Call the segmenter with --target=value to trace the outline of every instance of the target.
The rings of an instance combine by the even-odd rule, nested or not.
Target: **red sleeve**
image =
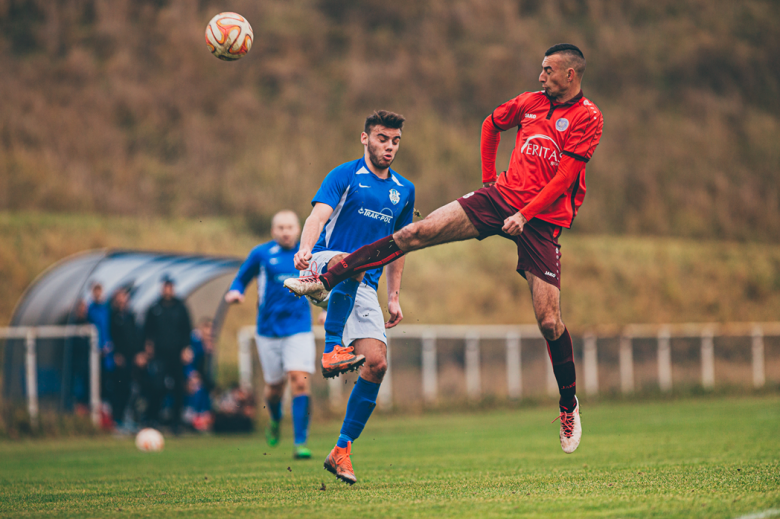
[[[530,93],[524,93],[504,103],[496,108],[490,116],[492,122],[499,131],[505,131],[514,127],[520,126],[526,111],[526,103],[529,97]]]
[[[528,222],[548,207],[564,193],[578,177],[579,174],[584,166],[583,162],[565,154],[561,159],[556,174],[548,184],[520,211]]]
[[[492,116],[488,116],[483,123],[482,127],[480,149],[481,153],[482,173],[482,183],[495,182],[497,177],[496,164],[496,157],[498,148],[500,141],[500,131],[495,126],[492,121]]]
[[[498,106],[485,120],[482,125],[481,142],[482,176],[482,183],[496,182],[497,174],[495,163],[498,147],[500,140],[500,132],[519,126],[525,113],[525,102],[529,93],[525,93]]]

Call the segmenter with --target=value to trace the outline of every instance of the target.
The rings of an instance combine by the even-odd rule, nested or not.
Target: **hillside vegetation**
[[[780,321],[780,246],[651,238],[628,238],[562,235],[562,256],[563,310],[566,323],[575,328],[596,324],[613,324],[706,321]],[[235,255],[243,258],[256,243],[267,240],[252,235],[239,220],[204,218],[199,220],[113,217],[95,218],[86,216],[0,213],[0,327],[9,321],[14,304],[34,278],[59,259],[87,249],[109,247]],[[514,244],[498,237],[481,242],[471,241],[437,247],[409,255],[402,290],[402,306],[408,323],[534,323],[533,310],[525,281],[513,271],[517,260]],[[255,289],[248,290],[248,302],[230,312],[231,327],[254,322]]]
[[[399,0],[391,3],[371,0],[0,0],[0,97],[0,211],[36,210],[136,216],[202,217],[219,215],[242,219],[258,232],[266,230],[269,215],[285,206],[304,212],[320,180],[331,168],[362,153],[357,139],[364,117],[374,109],[387,107],[409,118],[396,168],[418,185],[418,208],[425,213],[479,185],[479,124],[495,106],[525,90],[535,90],[543,51],[555,42],[568,41],[581,45],[589,62],[583,90],[605,113],[603,142],[588,167],[589,193],[575,227],[579,232],[776,241],[780,235],[779,183],[780,73],[780,3],[769,0],[622,0]],[[254,25],[256,40],[250,55],[235,64],[211,58],[202,39],[206,22],[222,9],[243,13]],[[514,135],[505,133],[499,163],[506,164]]]

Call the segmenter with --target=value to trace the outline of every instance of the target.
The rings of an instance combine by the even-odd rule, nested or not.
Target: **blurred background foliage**
[[[481,122],[495,106],[521,92],[538,88],[537,78],[544,49],[563,40],[580,45],[589,61],[583,91],[605,112],[604,138],[588,168],[589,195],[574,228],[579,232],[769,241],[780,238],[778,187],[780,164],[780,2],[755,0],[581,0],[262,0],[0,0],[0,211],[36,210],[114,215],[189,217],[221,215],[241,218],[258,233],[266,232],[270,215],[284,206],[303,212],[324,175],[335,165],[360,156],[359,134],[365,115],[381,107],[403,113],[409,119],[395,169],[418,184],[418,208],[425,213],[480,185],[479,140]],[[208,19],[226,9],[247,16],[256,31],[253,51],[238,63],[224,63],[209,55],[202,35]],[[499,164],[506,164],[514,134],[504,134]]]

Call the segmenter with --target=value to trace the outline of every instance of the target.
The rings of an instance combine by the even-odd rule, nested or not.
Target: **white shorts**
[[[301,371],[314,374],[315,370],[315,359],[316,355],[314,334],[310,331],[283,337],[268,337],[255,335],[256,343],[265,382],[274,385],[284,381],[286,373],[293,371]]]
[[[387,344],[384,316],[379,303],[376,290],[365,283],[361,283],[356,294],[354,307],[347,321],[342,339],[344,345],[348,346],[357,339],[372,338]],[[321,274],[325,272],[328,263],[334,256],[343,253],[336,251],[321,251],[313,254],[310,264],[313,269],[316,265],[316,273]],[[312,275],[311,270],[301,271],[301,275]],[[327,303],[328,297],[322,302]]]

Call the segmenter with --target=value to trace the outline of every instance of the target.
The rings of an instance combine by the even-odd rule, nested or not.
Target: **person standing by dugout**
[[[184,373],[182,359],[182,351],[189,346],[192,329],[189,311],[183,301],[175,296],[174,280],[166,274],[162,280],[163,284],[161,296],[147,311],[144,328],[144,334],[147,353],[151,355],[150,362],[155,364],[153,379],[155,392],[149,403],[148,419],[158,422],[161,405],[167,391],[171,391],[173,398],[171,425],[175,434],[179,432],[185,387]]]

